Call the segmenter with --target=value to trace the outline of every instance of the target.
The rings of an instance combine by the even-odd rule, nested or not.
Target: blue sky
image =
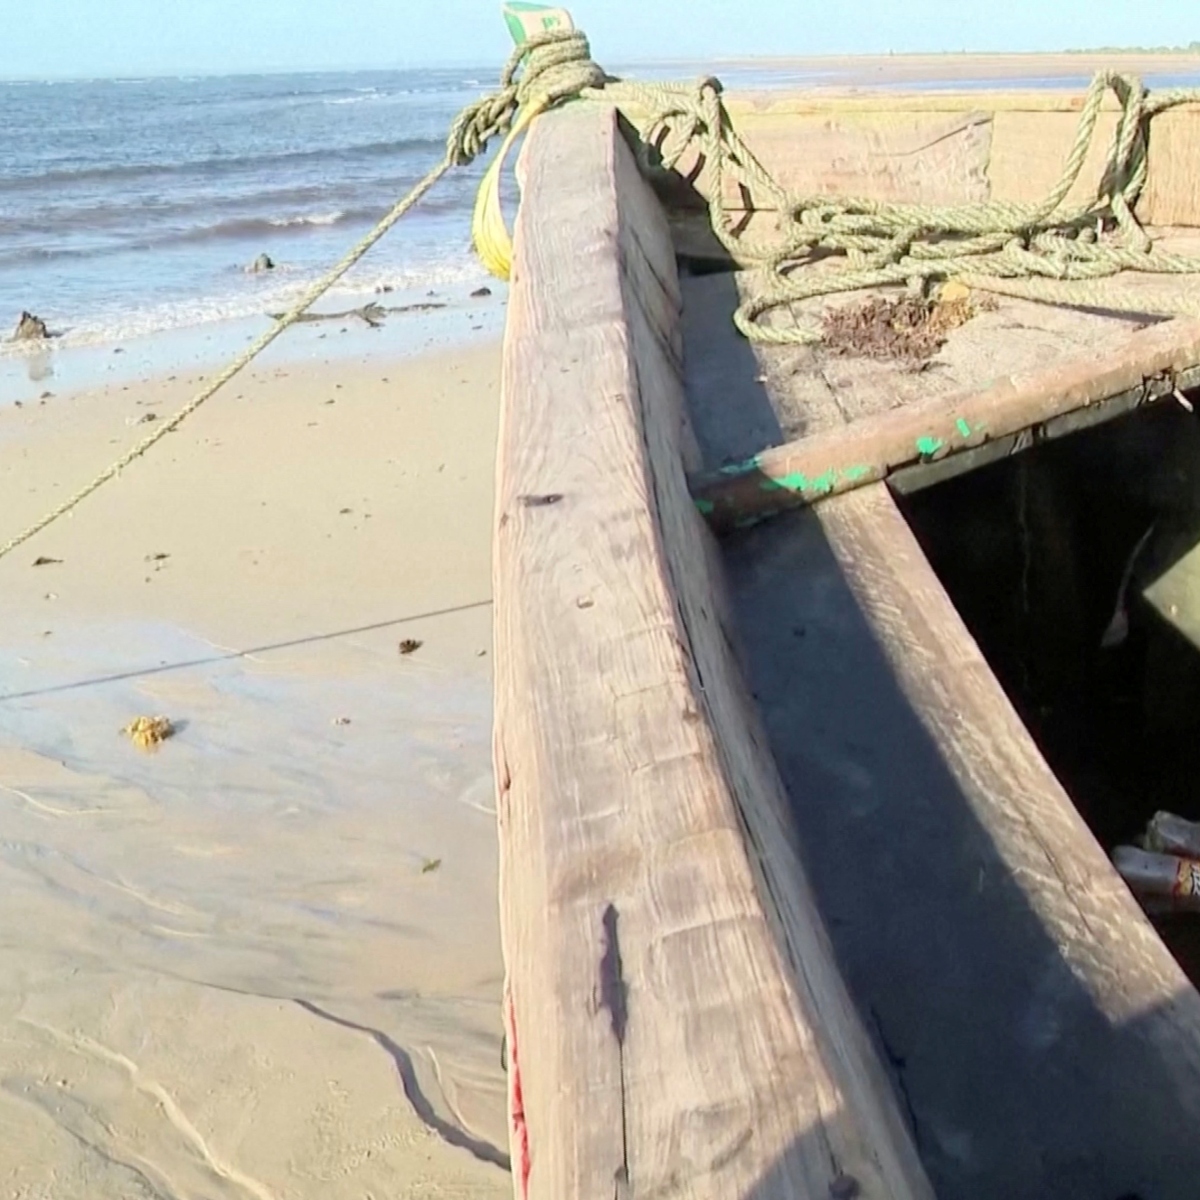
[[[509,47],[496,0],[0,0],[0,76],[11,78],[388,66],[443,62],[498,63]],[[1084,46],[1183,44],[1200,37],[1198,0],[836,0],[576,0],[568,6],[591,38],[598,61],[614,63],[640,58],[676,58],[776,54],[974,50],[1052,50]]]

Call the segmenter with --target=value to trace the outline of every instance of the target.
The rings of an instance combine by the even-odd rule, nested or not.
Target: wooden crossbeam
[[[1037,372],[1003,378],[979,390],[938,397],[851,422],[843,426],[765,450],[748,461],[693,476],[688,483],[697,506],[716,529],[742,528],[772,515],[904,473],[905,490],[913,490],[925,473],[929,484],[1049,437],[1061,435],[1200,385],[1200,322],[1174,320],[1140,331],[1104,355],[1079,356]]]

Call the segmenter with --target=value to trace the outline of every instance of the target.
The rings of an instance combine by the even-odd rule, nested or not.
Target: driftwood
[[[307,312],[296,318],[298,323],[306,323],[348,319],[354,317],[359,318],[372,328],[378,328],[382,326],[387,315],[437,310],[449,306],[444,302],[421,302],[399,306],[382,306],[372,302],[358,308],[329,313]],[[270,313],[272,320],[281,320],[286,315],[282,313]]]

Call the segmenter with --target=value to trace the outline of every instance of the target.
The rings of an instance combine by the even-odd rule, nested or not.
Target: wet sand
[[[414,359],[273,364],[243,377],[82,508],[0,564],[0,893],[0,1174],[13,1196],[67,1198],[508,1197],[490,758],[490,518],[499,352],[491,343]],[[5,538],[79,485],[193,393],[196,376],[122,384],[0,408],[0,510]],[[166,713],[179,732],[154,753],[139,752],[118,732],[133,716]]]

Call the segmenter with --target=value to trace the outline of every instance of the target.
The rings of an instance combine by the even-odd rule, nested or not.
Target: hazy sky
[[[385,66],[446,62],[497,63],[509,47],[498,0],[0,0],[0,77],[30,77]],[[1057,49],[1085,46],[1183,44],[1200,37],[1199,0],[595,0],[577,0],[567,5],[591,38],[598,61],[612,63],[633,59],[842,52]]]

